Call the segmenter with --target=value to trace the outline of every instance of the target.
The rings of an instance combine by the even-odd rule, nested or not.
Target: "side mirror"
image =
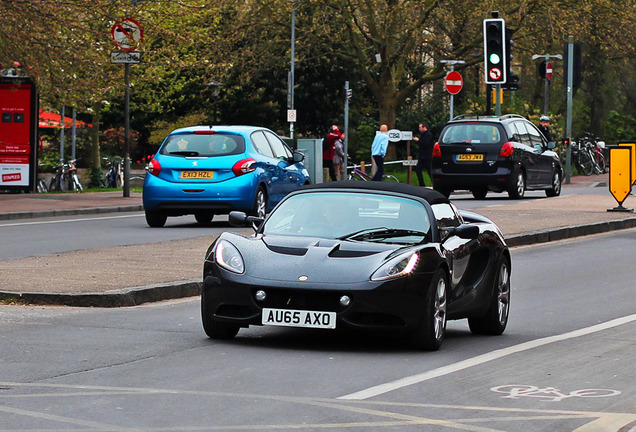
[[[477,239],[480,233],[480,229],[477,225],[469,224],[463,224],[458,227],[448,228],[441,229],[446,233],[445,239],[451,236],[456,236],[460,238],[470,240]]]
[[[548,141],[548,149],[555,149],[556,147],[556,143],[554,141],[550,141],[549,143]]]
[[[251,226],[255,231],[258,230],[264,221],[264,219],[259,217],[251,216],[246,215],[246,213],[237,211],[230,212],[228,220],[230,224],[235,227],[246,227]]]
[[[301,162],[305,159],[305,155],[302,153],[295,151],[294,151],[292,155],[292,159],[293,163],[297,163]]]

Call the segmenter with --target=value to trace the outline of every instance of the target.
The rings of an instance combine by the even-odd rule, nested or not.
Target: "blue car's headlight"
[[[384,280],[403,276],[411,273],[416,266],[419,258],[418,253],[412,252],[400,255],[392,259],[385,263],[375,271],[371,277],[371,280],[376,281]]]
[[[237,248],[229,242],[225,240],[220,240],[215,247],[215,260],[217,264],[229,271],[240,274],[244,273],[244,262],[242,257]]]

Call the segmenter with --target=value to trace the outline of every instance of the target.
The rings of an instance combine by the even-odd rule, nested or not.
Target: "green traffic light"
[[[495,65],[500,63],[501,59],[499,55],[495,53],[491,53],[489,59],[490,63]]]

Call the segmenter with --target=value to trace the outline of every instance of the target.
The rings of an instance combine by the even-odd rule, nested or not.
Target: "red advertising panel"
[[[1,79],[0,84],[0,189],[15,189],[32,190],[36,176],[37,150],[36,144],[37,132],[37,99],[34,85],[30,80],[22,78],[20,79]]]

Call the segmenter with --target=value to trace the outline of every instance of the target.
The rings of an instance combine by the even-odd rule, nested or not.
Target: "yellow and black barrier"
[[[619,204],[618,206],[612,209],[608,209],[607,211],[633,212],[633,209],[626,208],[622,205],[626,198],[630,195],[634,181],[634,174],[636,174],[636,143],[619,143],[619,145],[610,147],[609,182],[609,188],[610,192]]]

